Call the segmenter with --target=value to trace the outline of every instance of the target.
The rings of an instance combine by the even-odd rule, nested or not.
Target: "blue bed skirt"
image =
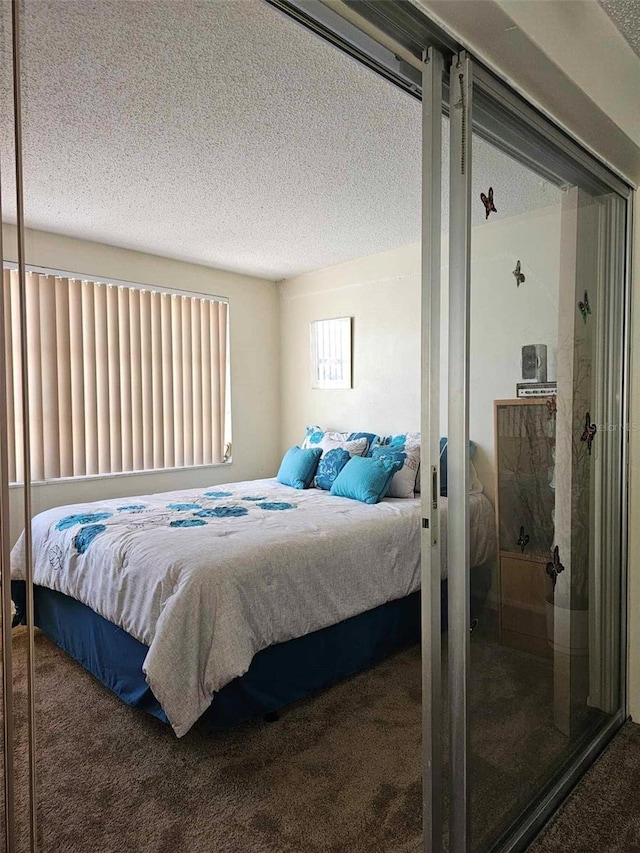
[[[263,717],[368,667],[392,653],[420,641],[420,591],[405,598],[395,600],[334,625],[293,640],[272,646],[256,654],[247,673],[231,682],[219,691],[202,720],[210,730],[225,729],[253,718]],[[129,705],[144,710],[166,723],[166,715],[145,680],[141,667],[149,648],[83,604],[56,591],[34,586],[35,623],[46,635]],[[12,581],[12,594],[19,613],[24,613],[25,586],[22,581]],[[446,603],[446,582],[443,582],[442,597]]]

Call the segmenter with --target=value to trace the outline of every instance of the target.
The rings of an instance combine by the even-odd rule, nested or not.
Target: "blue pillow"
[[[305,489],[309,487],[315,473],[318,462],[322,454],[321,448],[305,449],[296,446],[288,450],[284,456],[277,475],[277,480],[280,484],[291,486],[297,489]]]
[[[388,457],[357,457],[353,456],[345,465],[334,481],[330,491],[331,495],[349,498],[370,504],[374,504],[380,501],[387,493],[393,476],[402,466],[402,462]]]
[[[448,441],[447,437],[440,437],[440,492],[441,496],[447,496],[447,449]],[[469,457],[472,461],[476,451],[476,444],[470,440],[469,443]]]
[[[331,489],[336,478],[352,457],[348,450],[342,447],[335,447],[323,453],[317,468],[315,482],[316,488],[327,490]]]

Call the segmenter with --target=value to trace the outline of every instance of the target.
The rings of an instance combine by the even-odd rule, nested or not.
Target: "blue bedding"
[[[271,713],[368,667],[392,653],[420,641],[420,595],[419,591],[308,635],[272,646],[256,654],[247,673],[235,679],[220,690],[201,719],[210,730],[224,729]],[[145,680],[141,667],[149,648],[83,604],[54,590],[34,586],[35,623],[46,635],[129,705],[145,711],[167,723],[166,715]],[[24,613],[25,586],[23,581],[12,581],[12,595],[19,613]],[[446,601],[446,582],[443,582],[443,601]]]

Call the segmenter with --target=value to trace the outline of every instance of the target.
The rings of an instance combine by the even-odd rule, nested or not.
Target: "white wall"
[[[595,153],[636,184],[640,183],[640,121],[637,108],[637,94],[640,60],[596,0],[444,0],[413,0],[486,66]]]
[[[640,142],[640,112],[637,107],[639,75],[637,57],[613,22],[595,0],[582,0],[578,3],[561,0],[497,0],[498,4],[517,25],[585,92],[633,139]]]
[[[561,224],[561,207],[557,205],[517,217],[487,223],[472,229],[471,252],[471,337],[470,382],[470,436],[479,445],[474,464],[488,496],[493,500],[495,495],[494,400],[513,399],[516,395],[516,383],[521,381],[521,347],[527,344],[546,344],[548,360],[548,380],[556,381],[556,363]],[[518,287],[512,273],[519,258],[526,281]]]
[[[283,450],[301,440],[306,424],[316,423],[329,428],[395,433],[420,429],[420,246],[415,244],[286,280],[280,283],[283,422]],[[560,236],[560,206],[556,205],[533,213],[486,223],[472,230],[471,435],[479,447],[475,465],[490,499],[494,494],[494,439],[493,400],[513,398],[521,375],[520,360],[522,344],[546,343],[550,360],[549,379],[555,379]],[[353,389],[340,391],[310,389],[309,322],[336,316],[353,316]],[[527,281],[517,289],[512,271],[520,258]],[[446,388],[442,388],[442,433],[446,433]],[[443,258],[447,259],[448,235],[443,236]],[[448,269],[442,268],[445,294]],[[446,349],[442,366],[446,372]]]
[[[87,275],[229,297],[233,463],[154,473],[136,474],[35,485],[32,493],[33,513],[58,505],[110,497],[129,496],[196,486],[204,486],[274,475],[280,460],[279,324],[278,291],[274,282],[141,253],[38,231],[26,231],[26,259],[28,264]],[[11,489],[12,536],[14,540],[22,528],[21,489]],[[16,240],[14,226],[3,226],[4,256],[6,260],[16,260]]]
[[[282,424],[283,450],[301,441],[306,424],[316,423],[329,428],[390,433],[420,429],[420,365],[419,352],[420,330],[420,245],[411,245],[289,279],[280,283],[281,327]],[[349,390],[311,390],[309,322],[339,316],[353,316],[353,388]]]

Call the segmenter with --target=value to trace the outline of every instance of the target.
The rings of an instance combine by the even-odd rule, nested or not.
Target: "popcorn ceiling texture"
[[[607,13],[617,28],[635,52],[640,56],[640,0],[597,0]]]
[[[278,280],[420,240],[420,103],[259,0],[165,2],[24,0],[22,36],[25,218],[30,227]],[[480,141],[474,144],[474,224],[485,220],[479,193],[494,185],[498,219],[558,202],[558,191]],[[6,219],[14,218],[11,123],[4,121],[0,133]],[[2,50],[0,105],[6,117],[10,114],[10,52]],[[1,4],[3,49],[8,44],[10,4]]]

